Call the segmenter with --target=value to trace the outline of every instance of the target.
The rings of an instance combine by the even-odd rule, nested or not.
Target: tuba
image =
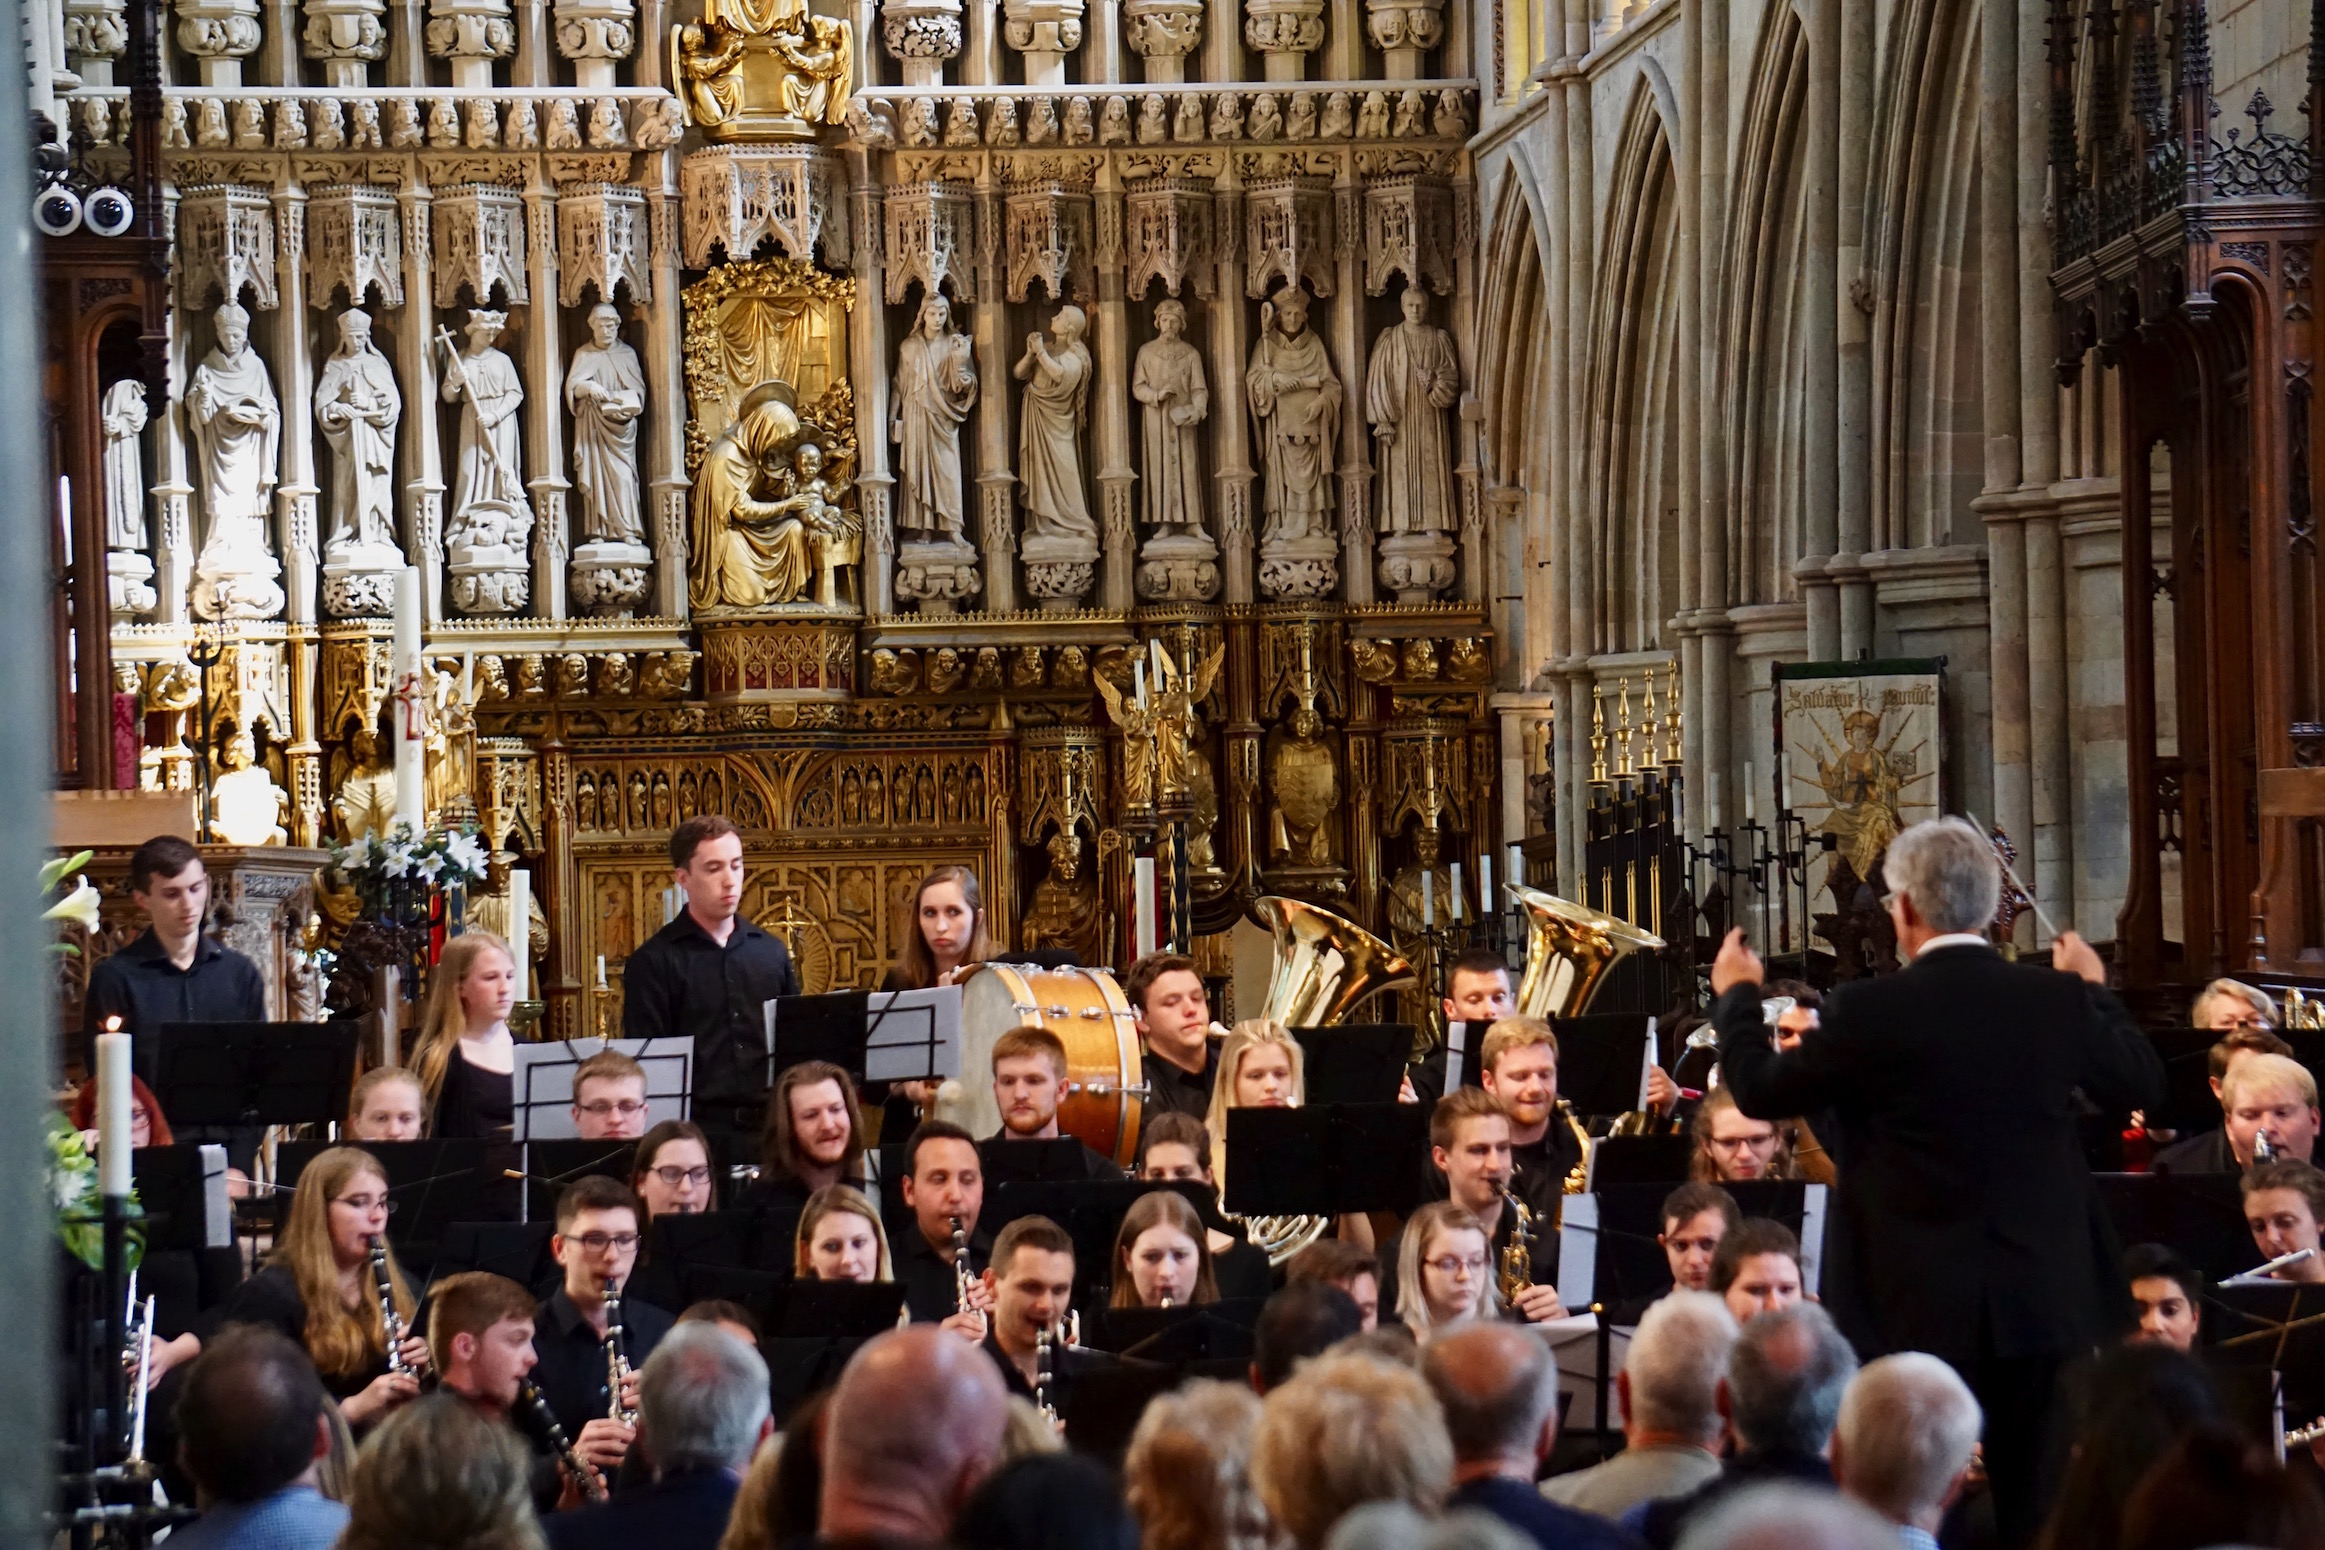
[[[1301,901],[1266,895],[1255,901],[1255,911],[1274,937],[1274,961],[1262,1016],[1290,1027],[1325,1026],[1345,1021],[1358,1006],[1378,992],[1413,985],[1412,965],[1382,941],[1346,919]],[[1319,1240],[1331,1226],[1329,1218],[1312,1216],[1236,1217],[1253,1243],[1266,1251],[1272,1266],[1279,1266]]]
[[[1510,884],[1507,891],[1529,917],[1526,966],[1516,997],[1516,1015],[1551,1019],[1577,1016],[1584,1012],[1614,965],[1634,951],[1660,951],[1667,944],[1652,933],[1579,904],[1517,884]]]

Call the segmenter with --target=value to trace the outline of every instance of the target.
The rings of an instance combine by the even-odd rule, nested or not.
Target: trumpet
[[[413,1367],[402,1357],[401,1346],[409,1336],[408,1326],[395,1305],[392,1280],[387,1262],[384,1235],[374,1234],[370,1241],[370,1264],[379,1300],[389,1373],[402,1376],[416,1376]]]
[[[149,1295],[140,1308],[135,1301],[135,1274],[132,1270],[130,1295],[132,1308],[128,1349],[124,1351],[124,1362],[129,1371],[133,1394],[126,1465],[134,1471],[145,1465],[145,1445],[150,1395],[149,1391],[157,1298]]]
[[[589,1501],[604,1501],[607,1495],[605,1486],[595,1471],[579,1456],[533,1380],[529,1376],[520,1381],[518,1402]]]
[[[1498,1290],[1504,1308],[1514,1307],[1519,1298],[1532,1286],[1531,1269],[1531,1250],[1534,1231],[1534,1212],[1515,1193],[1504,1191],[1504,1206],[1512,1213],[1513,1226],[1509,1242],[1501,1253],[1498,1277]]]
[[[625,1352],[625,1336],[621,1318],[621,1301],[617,1283],[609,1277],[604,1284],[603,1300],[606,1317],[604,1348],[608,1389],[608,1418],[626,1426],[636,1424],[637,1412],[623,1404],[623,1388],[632,1371]]]

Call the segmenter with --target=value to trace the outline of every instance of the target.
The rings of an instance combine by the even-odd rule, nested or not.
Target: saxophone
[[[638,1412],[623,1405],[622,1391],[631,1369],[626,1357],[624,1329],[621,1320],[621,1303],[617,1283],[609,1277],[605,1282],[603,1299],[607,1322],[604,1343],[609,1399],[608,1418],[624,1425],[635,1425]]]
[[[1531,1250],[1534,1231],[1534,1213],[1528,1205],[1512,1192],[1504,1192],[1504,1204],[1513,1215],[1513,1226],[1509,1242],[1502,1252],[1498,1275],[1498,1290],[1504,1308],[1514,1307],[1520,1296],[1532,1286],[1531,1265]]]
[[[538,1431],[590,1501],[604,1501],[607,1495],[605,1487],[596,1472],[579,1457],[533,1380],[529,1376],[520,1382],[518,1401]]]
[[[392,1282],[387,1262],[384,1235],[372,1235],[370,1242],[370,1262],[380,1306],[389,1373],[403,1376],[415,1376],[412,1367],[404,1360],[400,1347],[408,1337],[407,1325],[395,1306]]]

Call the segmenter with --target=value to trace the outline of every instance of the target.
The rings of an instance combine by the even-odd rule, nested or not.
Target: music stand
[[[996,1136],[978,1142],[978,1150],[988,1189],[1004,1184],[1044,1182],[1059,1183],[1088,1182],[1089,1171],[1083,1143],[1073,1136],[1025,1140]]]
[[[1180,1365],[1198,1362],[1227,1362],[1237,1364],[1237,1372],[1253,1358],[1256,1323],[1265,1304],[1265,1299],[1221,1299],[1206,1303],[1161,1308],[1131,1307],[1103,1309],[1094,1324],[1092,1348],[1129,1358]]]
[[[1662,1229],[1661,1206],[1675,1185],[1668,1182],[1610,1184],[1564,1199],[1557,1284],[1568,1307],[1583,1307],[1595,1302],[1610,1309],[1639,1307],[1667,1292],[1673,1284],[1667,1257],[1657,1239]],[[1797,1181],[1760,1181],[1723,1185],[1745,1216],[1767,1216],[1788,1226],[1801,1241],[1803,1292],[1815,1296],[1820,1280],[1822,1236],[1828,1192],[1825,1186]]]
[[[776,1338],[867,1338],[897,1327],[907,1290],[903,1282],[865,1283],[793,1279],[771,1288],[761,1298],[765,1308],[763,1331]]]
[[[1453,1020],[1448,1022],[1444,1047],[1445,1059],[1444,1091],[1449,1092],[1459,1087],[1482,1087],[1482,1080],[1478,1056],[1490,1022],[1481,1020]]]
[[[587,1141],[569,1137],[555,1140],[534,1140],[525,1144],[523,1169],[525,1180],[523,1220],[553,1218],[557,1199],[567,1186],[583,1177],[593,1175],[612,1178],[627,1186],[632,1175],[636,1141]]]
[[[1304,1053],[1304,1101],[1310,1105],[1385,1103],[1397,1101],[1413,1045],[1414,1027],[1403,1024],[1347,1024],[1327,1027],[1299,1027],[1291,1030]]]
[[[233,1218],[225,1181],[226,1157],[223,1145],[183,1143],[177,1145],[136,1148],[132,1160],[133,1184],[142,1213],[146,1249],[194,1251],[234,1246]]]
[[[1653,1184],[1669,1189],[1687,1181],[1695,1144],[1691,1135],[1683,1133],[1674,1135],[1612,1136],[1593,1139],[1587,1180],[1591,1188],[1620,1184]]]
[[[1234,1195],[1221,1206],[1239,1216],[1314,1215],[1334,1216],[1368,1211],[1408,1211],[1421,1202],[1423,1177],[1412,1158],[1427,1153],[1428,1113],[1422,1104],[1315,1105],[1296,1108],[1236,1107],[1227,1113],[1228,1190]]]
[[[678,1265],[732,1268],[786,1276],[792,1271],[794,1242],[799,1215],[797,1211],[769,1212],[733,1209],[692,1214],[668,1214],[655,1218],[647,1228],[648,1250],[653,1259]]]
[[[2262,1261],[2243,1216],[2240,1176],[2233,1174],[2140,1174],[2102,1173],[2093,1175],[2100,1197],[2122,1243],[2159,1242],[2175,1249],[2214,1282],[2250,1268]]]
[[[647,1110],[644,1127],[689,1116],[695,1041],[686,1036],[643,1039],[579,1039],[515,1045],[511,1087],[514,1111],[514,1138],[520,1142],[572,1139],[578,1134],[572,1111],[574,1073],[584,1061],[608,1048],[630,1056],[645,1070]]]
[[[1638,1110],[1645,1061],[1656,1053],[1656,1019],[1644,1014],[1612,1013],[1552,1020],[1558,1044],[1558,1094],[1584,1117],[1620,1115]]]
[[[2204,1328],[2207,1358],[2224,1367],[2264,1368],[2278,1375],[2287,1420],[2298,1426],[2325,1414],[2325,1284],[2280,1282],[2265,1284],[2214,1287],[2205,1294]]]
[[[175,1127],[237,1127],[334,1123],[345,1118],[356,1071],[361,1028],[356,1021],[322,1022],[171,1023],[133,1036],[133,1067],[139,1068]]]
[[[898,992],[853,991],[771,999],[763,1005],[774,1073],[811,1060],[824,1060],[848,1071],[857,1084],[949,1079],[960,1075],[962,989],[957,985]]]
[[[548,1243],[554,1231],[552,1222],[524,1222],[450,1223],[434,1261],[437,1280],[463,1270],[489,1271],[542,1295],[562,1282],[562,1271],[552,1257]]]

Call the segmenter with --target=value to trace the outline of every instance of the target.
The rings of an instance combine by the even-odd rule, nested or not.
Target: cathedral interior
[[[51,463],[58,838],[95,845],[100,880],[148,832],[202,830],[228,940],[260,960],[281,1017],[363,1009],[362,937],[331,847],[386,832],[399,809],[392,748],[424,742],[427,825],[475,831],[494,859],[469,918],[525,916],[543,1032],[586,1035],[618,1015],[621,962],[665,920],[668,831],[700,812],[734,820],[751,864],[744,913],[789,942],[808,992],[876,985],[929,866],[973,868],[997,946],[1128,963],[1142,860],[1161,859],[1166,936],[1236,987],[1266,975],[1258,898],[1316,902],[1425,959],[1517,880],[1658,930],[1686,960],[1729,922],[1831,974],[1866,967],[1859,836],[1942,810],[1996,831],[2049,920],[2103,943],[2131,987],[2325,974],[2325,686],[2312,269],[2325,222],[2325,7],[2277,0],[159,0],[31,0],[26,29],[41,178],[42,429]],[[395,649],[398,589],[418,596],[413,673]],[[108,897],[106,941],[135,932],[127,900]]]

